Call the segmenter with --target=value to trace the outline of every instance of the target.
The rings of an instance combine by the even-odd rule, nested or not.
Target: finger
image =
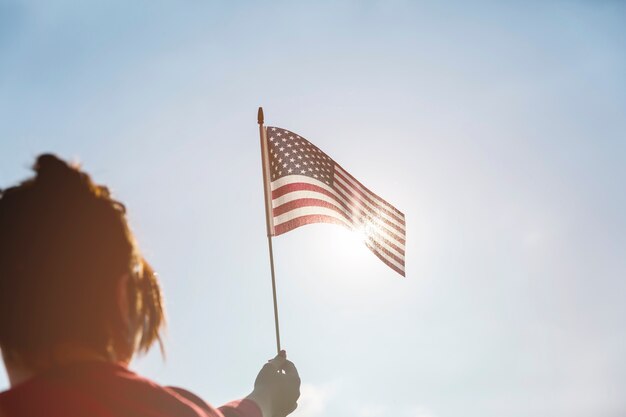
[[[277,370],[281,370],[284,365],[287,360],[286,360],[285,356],[281,356],[279,353],[277,356],[272,359],[269,360],[268,363],[269,364],[275,368]]]
[[[286,355],[286,350],[282,349],[284,350],[280,350],[275,358],[279,356],[286,358],[287,354]]]
[[[276,365],[268,361],[268,362],[264,364],[261,370],[261,372],[272,372],[272,373],[277,371]]]
[[[280,350],[278,354],[273,358],[268,360],[268,362],[271,362],[272,360],[281,359],[286,359],[287,355],[285,350]]]
[[[295,411],[298,405],[297,403],[294,403],[286,413],[285,415],[291,414],[294,410]]]
[[[282,412],[278,415],[281,417],[285,417],[295,411],[298,405],[299,404],[295,403],[287,409],[287,411]],[[0,417],[2,417],[1,415]]]
[[[285,374],[293,374],[298,375],[298,372],[293,362],[290,361],[285,359],[282,365],[281,364],[281,369],[285,371]]]

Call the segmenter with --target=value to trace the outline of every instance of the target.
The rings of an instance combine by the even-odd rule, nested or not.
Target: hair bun
[[[45,186],[51,186],[55,188],[60,192],[65,191],[76,190],[82,187],[83,183],[80,172],[53,154],[43,154],[38,157],[34,167],[36,174],[36,183]]]
[[[53,154],[43,154],[38,157],[34,168],[38,175],[44,175],[55,171],[58,172],[61,170],[66,170],[69,168],[66,163]]]

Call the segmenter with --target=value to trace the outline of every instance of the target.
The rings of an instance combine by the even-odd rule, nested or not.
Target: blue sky
[[[401,280],[346,231],[333,225],[311,225],[274,239],[283,342],[304,380],[299,417],[622,416],[626,413],[626,280],[626,3],[619,1],[420,2],[416,1],[217,2],[201,1],[0,1],[0,188],[25,177],[36,155],[47,150],[76,161],[126,203],[141,246],[162,277],[169,315],[166,362],[155,351],[133,363],[133,368],[163,384],[184,386],[216,404],[248,394],[259,366],[274,353],[273,319],[265,233],[256,108],[263,104],[267,123],[293,130],[313,142],[374,191],[400,208],[407,217],[407,278]],[[8,386],[4,373],[0,375],[0,390]]]

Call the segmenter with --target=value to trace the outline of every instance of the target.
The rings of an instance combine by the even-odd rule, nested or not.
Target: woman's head
[[[124,206],[111,198],[108,188],[94,184],[87,174],[52,155],[40,155],[34,167],[36,176],[16,186],[0,192],[0,345],[5,356],[17,355],[22,361],[45,354],[61,344],[76,344],[122,360],[129,360],[135,351],[146,351],[158,339],[164,320],[160,288],[152,269],[141,255],[127,223]]]

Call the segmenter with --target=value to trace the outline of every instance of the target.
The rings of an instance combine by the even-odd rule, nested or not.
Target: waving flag
[[[271,197],[271,235],[277,236],[304,225],[314,223],[332,223],[342,225],[361,234],[367,247],[388,266],[405,277],[405,221],[404,214],[365,187],[331,158],[306,139],[288,130],[276,127],[267,127],[264,148],[268,156],[267,179],[270,183]]]

